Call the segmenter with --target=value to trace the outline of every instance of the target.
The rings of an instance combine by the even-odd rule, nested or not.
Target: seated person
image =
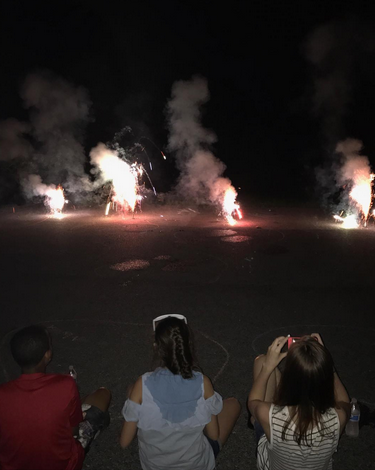
[[[107,389],[101,388],[81,401],[75,380],[67,374],[46,374],[46,368],[52,357],[51,339],[47,329],[39,325],[31,325],[16,332],[11,340],[11,353],[22,370],[20,377],[7,383],[0,385],[0,469],[8,470],[80,470],[87,450],[92,441],[100,431],[109,421],[108,409],[111,395]]]
[[[277,337],[268,349],[267,354],[256,358],[254,364],[254,382],[248,398],[248,407],[250,411],[258,440],[257,447],[257,465],[259,470],[299,470],[304,469],[323,470],[332,469],[332,457],[337,448],[340,436],[350,415],[350,399],[334,368],[332,357],[325,347],[319,334],[313,333],[292,344],[288,352],[281,352],[289,337]],[[277,366],[285,356],[285,365],[281,374]]]
[[[240,403],[234,398],[222,399],[220,395],[214,391],[211,381],[200,372],[194,357],[191,333],[184,316],[171,314],[154,319],[155,342],[154,349],[159,365],[153,372],[149,372],[140,377],[131,389],[129,398],[125,403],[123,410],[124,422],[120,440],[122,448],[128,447],[138,431],[138,443],[142,470],[213,470],[215,466],[215,458],[228,438],[240,414]]]

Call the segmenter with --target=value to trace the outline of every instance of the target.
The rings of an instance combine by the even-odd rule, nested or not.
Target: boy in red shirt
[[[82,468],[85,452],[94,438],[108,422],[108,411],[111,395],[107,389],[102,388],[85,398],[82,405],[76,384],[73,378],[68,375],[56,374],[46,374],[46,368],[52,357],[52,349],[51,340],[47,329],[39,325],[32,325],[17,331],[11,341],[12,355],[22,370],[22,375],[13,381],[0,385],[0,469],[5,470],[78,470]],[[82,414],[82,409],[88,410]]]

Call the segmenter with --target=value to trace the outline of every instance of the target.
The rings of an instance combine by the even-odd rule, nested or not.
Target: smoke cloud
[[[366,156],[361,155],[363,145],[361,141],[353,138],[346,138],[350,121],[349,111],[353,107],[356,89],[360,82],[361,75],[364,71],[375,50],[375,38],[372,30],[364,22],[354,18],[331,21],[316,28],[309,37],[305,45],[305,51],[306,57],[312,66],[313,80],[313,114],[320,119],[324,142],[328,149],[327,157],[320,167],[316,168],[317,188],[323,204],[333,210],[347,210],[350,206],[353,210],[353,188],[367,187],[367,193],[371,189],[370,178],[371,170],[369,160]]]
[[[369,161],[367,156],[360,155],[363,148],[363,143],[356,139],[347,139],[338,143],[336,147],[336,152],[342,154],[344,158],[344,162],[339,173],[339,183],[343,184],[349,180],[356,184],[360,183],[364,179],[369,180],[371,175],[371,170]]]
[[[23,188],[26,195],[30,199],[36,196],[46,196],[52,191],[56,189],[56,185],[47,185],[43,183],[41,177],[38,175],[33,174],[27,176],[23,181]]]
[[[11,118],[0,123],[0,160],[5,161],[16,159],[26,159],[30,157],[32,153],[32,145],[26,138],[31,129],[30,125],[27,123],[21,122]]]
[[[358,213],[362,212],[366,219],[372,200],[372,175],[370,163],[368,157],[361,154],[363,148],[363,144],[360,140],[349,138],[337,143],[330,168],[319,169],[317,173],[319,183],[325,197],[326,205],[335,212],[343,210]]]
[[[195,75],[190,81],[178,81],[173,84],[170,99],[167,105],[167,110],[169,137],[168,146],[169,151],[175,152],[177,168],[181,171],[176,187],[177,194],[186,199],[191,199],[199,204],[208,203],[223,206],[225,192],[230,188],[235,192],[230,180],[222,176],[226,168],[225,164],[213,155],[210,149],[211,145],[217,140],[216,135],[210,130],[204,128],[201,122],[201,107],[208,102],[210,97],[206,79]]]
[[[29,74],[24,83],[21,92],[25,107],[30,110],[30,121],[36,150],[34,154],[33,165],[43,177],[48,184],[63,183],[64,187],[72,192],[86,189],[88,181],[84,171],[85,155],[82,143],[84,134],[84,129],[90,120],[90,102],[87,91],[81,87],[77,87],[63,79],[55,76],[48,72]]]
[[[86,126],[92,119],[90,115],[91,102],[86,90],[46,71],[29,74],[22,85],[20,94],[25,108],[29,110],[29,123],[20,122],[15,119],[9,119],[0,123],[0,160],[10,160],[18,158],[22,161],[20,179],[26,197],[43,194],[44,189],[43,185],[51,186],[61,184],[72,193],[90,190],[91,184],[84,170],[86,158],[83,146],[84,131]]]
[[[354,88],[356,84],[356,71],[370,59],[369,53],[374,51],[375,44],[374,35],[371,29],[364,24],[354,19],[344,19],[330,22],[316,28],[308,38],[305,47],[305,56],[312,66],[313,80],[313,113],[322,120],[322,129],[324,136],[328,143],[332,143],[342,139],[345,134],[344,119],[348,112],[349,106],[352,102]]]

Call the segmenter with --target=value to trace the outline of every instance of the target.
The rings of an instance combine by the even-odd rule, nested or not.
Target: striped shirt
[[[264,434],[260,439],[258,444],[257,463],[258,470],[332,470],[332,457],[337,448],[340,434],[340,425],[337,413],[334,408],[329,409],[322,417],[322,421],[324,425],[324,436],[315,426],[307,435],[309,445],[301,444],[300,446],[294,439],[295,424],[290,424],[285,434],[285,440],[282,439],[282,432],[286,423],[290,417],[288,407],[281,407],[271,404],[269,415],[270,427],[270,441],[268,442],[267,438]]]

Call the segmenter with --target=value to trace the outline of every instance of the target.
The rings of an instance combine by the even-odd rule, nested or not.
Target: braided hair
[[[155,342],[160,365],[167,368],[175,375],[180,375],[185,379],[193,378],[193,370],[199,369],[196,364],[194,357],[194,349],[192,339],[192,334],[189,328],[184,321],[173,317],[168,317],[156,325],[155,336]]]

